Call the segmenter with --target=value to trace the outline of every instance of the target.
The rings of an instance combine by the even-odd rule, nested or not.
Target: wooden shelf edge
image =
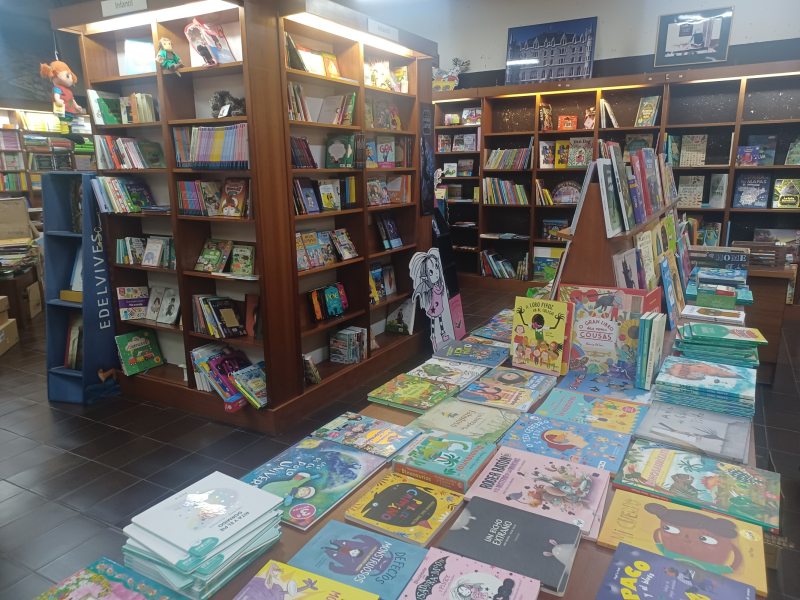
[[[305,329],[301,329],[301,338],[307,337],[316,333],[322,332],[341,324],[356,318],[366,313],[366,310],[360,309],[361,310],[347,311],[340,316],[331,318],[321,321],[313,322]]]
[[[358,256],[358,257],[344,261],[339,261],[334,264],[323,267],[319,267],[306,270],[298,271],[297,273],[298,277],[306,276],[312,274],[326,271],[346,266],[360,262],[364,260],[364,256]]]

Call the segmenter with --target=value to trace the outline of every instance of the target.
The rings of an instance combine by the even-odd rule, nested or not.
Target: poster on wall
[[[659,67],[667,67],[714,62],[722,62],[727,60],[733,12],[733,6],[724,8],[692,11],[669,15],[659,16],[654,66]]]
[[[435,185],[434,136],[434,129],[433,125],[434,109],[434,104],[419,102],[420,117],[420,210],[422,216],[432,215],[435,204]]]
[[[596,37],[597,17],[510,28],[508,34],[506,68],[506,85],[591,78]]]

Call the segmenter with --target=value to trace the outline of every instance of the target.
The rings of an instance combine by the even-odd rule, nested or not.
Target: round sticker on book
[[[289,513],[290,517],[300,520],[313,517],[316,511],[316,507],[308,503],[304,503],[295,506],[291,508]],[[313,495],[314,489],[312,488],[299,488],[298,497],[306,490],[311,490],[311,493],[306,493],[305,497],[309,497]]]
[[[757,542],[761,541],[761,536],[756,532],[752,530],[748,529],[743,529],[739,532],[741,536],[746,539],[753,542]]]

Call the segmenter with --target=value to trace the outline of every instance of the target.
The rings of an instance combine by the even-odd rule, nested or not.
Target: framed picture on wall
[[[723,8],[692,11],[660,16],[658,21],[657,40],[655,52],[655,67],[668,67],[715,62],[723,62],[727,60],[733,12],[733,6]]]

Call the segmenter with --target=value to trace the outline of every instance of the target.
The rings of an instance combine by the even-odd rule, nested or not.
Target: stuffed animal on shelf
[[[233,96],[227,91],[218,91],[213,93],[210,101],[212,118],[218,118],[223,107],[229,105],[230,107],[224,116],[246,116],[246,105],[245,98],[237,98]]]
[[[178,69],[185,66],[184,65],[181,59],[173,50],[173,45],[170,39],[165,37],[158,40],[160,50],[156,57],[156,61],[164,68],[174,73],[180,77],[181,75]]]
[[[40,63],[40,72],[41,76],[49,79],[53,85],[53,112],[58,116],[61,123],[61,132],[64,137],[77,144],[83,144],[85,140],[81,135],[71,133],[71,127],[75,114],[83,113],[83,109],[76,103],[70,88],[77,82],[77,78],[65,62],[59,61],[54,61],[49,65]]]

